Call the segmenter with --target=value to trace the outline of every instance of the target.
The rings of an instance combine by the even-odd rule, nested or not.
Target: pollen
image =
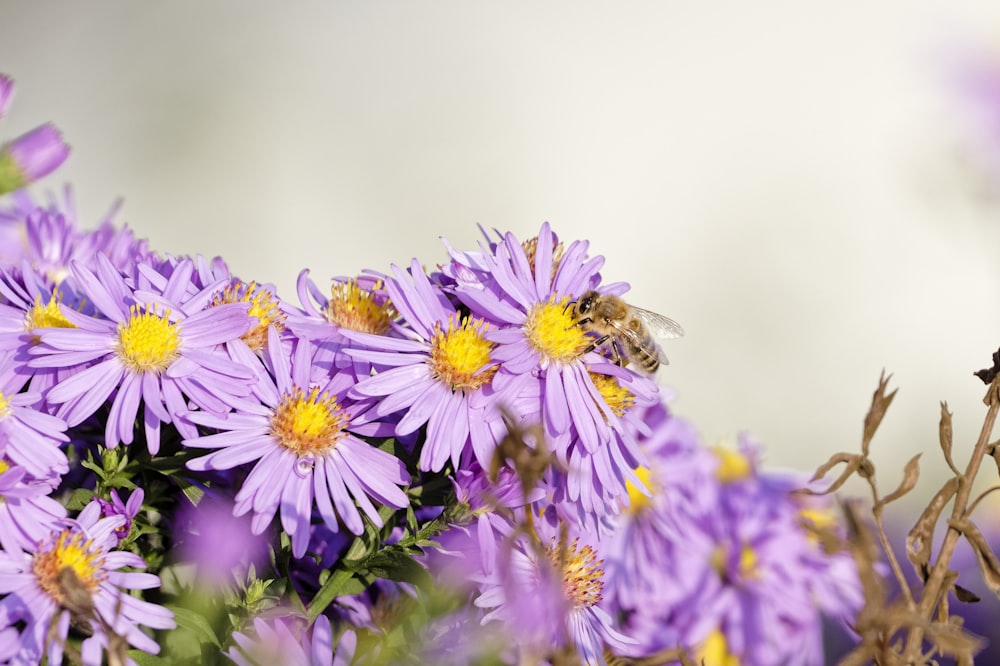
[[[487,367],[494,344],[483,337],[489,325],[481,319],[464,317],[460,321],[457,315],[449,320],[446,330],[442,331],[439,324],[435,324],[435,332],[431,344],[431,354],[430,363],[434,377],[446,384],[454,391],[463,390],[474,391],[490,381],[496,371],[496,366]]]
[[[626,484],[629,500],[629,504],[626,510],[629,514],[635,515],[640,513],[652,505],[652,498],[641,491],[631,480],[627,480]],[[657,488],[652,479],[652,471],[646,467],[640,467],[635,470],[636,475],[645,487],[653,494],[657,493]]]
[[[599,603],[603,596],[603,560],[598,560],[595,551],[589,546],[579,547],[579,540],[575,539],[568,546],[553,539],[547,552],[549,562],[555,569],[558,574],[561,570],[563,587],[567,598],[575,608],[591,607]]]
[[[713,568],[725,582],[732,584],[738,581],[745,581],[756,578],[759,560],[756,552],[750,545],[741,545],[739,552],[739,556],[735,572],[730,567],[731,555],[732,551],[729,544],[719,544],[714,548],[709,560]]]
[[[331,297],[328,302],[325,314],[328,320],[339,327],[355,331],[379,335],[387,334],[393,321],[398,315],[388,298],[376,294],[382,289],[381,281],[376,282],[370,291],[359,286],[355,278],[346,282],[334,283],[331,288]]]
[[[548,361],[566,364],[580,358],[590,345],[591,340],[566,311],[570,299],[566,298],[557,301],[554,295],[547,302],[536,304],[529,313],[524,328],[529,344]]]
[[[716,477],[721,483],[726,484],[737,482],[747,478],[751,475],[753,470],[751,462],[747,456],[739,452],[719,446],[712,450],[719,459],[719,466],[716,471]]]
[[[98,552],[94,550],[92,541],[85,539],[81,533],[68,530],[62,530],[49,549],[40,551],[34,555],[32,568],[40,588],[46,593],[61,607],[67,606],[73,599],[67,598],[76,591],[67,589],[63,582],[67,578],[62,572],[69,568],[86,591],[92,596],[104,578],[102,568],[104,563]]]
[[[709,635],[700,648],[696,657],[696,663],[706,666],[740,666],[741,663],[738,657],[732,654],[729,650],[727,639],[720,629],[715,629]]]
[[[595,386],[607,405],[616,416],[621,417],[635,404],[635,395],[622,386],[616,377],[590,372],[590,376]]]
[[[286,316],[280,309],[278,302],[268,290],[262,288],[255,282],[246,283],[241,280],[236,280],[213,298],[212,306],[216,306],[230,303],[249,303],[248,315],[256,319],[257,323],[245,334],[241,338],[254,352],[261,352],[266,345],[268,334],[268,329],[273,326],[279,333],[285,329]]]
[[[166,311],[163,316],[151,312],[151,305],[143,311],[133,304],[129,320],[118,324],[118,340],[116,348],[117,353],[127,367],[136,373],[162,373],[179,357],[179,349],[181,341],[179,327],[168,319],[170,312]]]
[[[335,398],[320,392],[318,388],[312,388],[308,393],[297,387],[290,394],[286,394],[272,415],[270,431],[280,444],[300,457],[322,454],[332,449],[345,435],[344,429],[347,419]]]
[[[4,473],[10,469],[10,465],[5,461],[1,459],[0,460],[0,474]]]
[[[30,331],[37,328],[77,328],[62,313],[59,306],[61,299],[59,292],[53,292],[48,302],[42,305],[41,296],[36,296],[34,305],[27,311],[25,319],[25,330]],[[37,336],[33,336],[32,343],[37,344],[40,340]]]

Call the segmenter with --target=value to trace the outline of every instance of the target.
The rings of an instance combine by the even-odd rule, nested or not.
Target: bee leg
[[[565,330],[571,330],[569,328],[580,327],[593,322],[593,318],[587,317],[577,321],[570,327]]]
[[[583,353],[588,353],[603,345],[605,343],[610,339],[610,335],[605,335],[599,338],[598,338],[591,343],[588,347],[583,350]]]

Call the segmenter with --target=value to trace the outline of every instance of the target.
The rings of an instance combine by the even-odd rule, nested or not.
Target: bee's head
[[[576,301],[574,303],[574,310],[577,315],[585,315],[593,308],[599,296],[598,292],[593,290],[588,292]]]

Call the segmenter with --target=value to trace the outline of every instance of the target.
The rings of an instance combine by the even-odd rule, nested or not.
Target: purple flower
[[[766,475],[757,471],[755,448],[745,440],[740,451],[714,451],[715,467],[712,477],[705,476],[703,463],[689,472],[703,488],[712,488],[713,497],[699,497],[697,490],[689,486],[673,503],[655,500],[664,489],[664,477],[654,477],[649,489],[654,493],[642,523],[624,530],[619,541],[606,551],[606,558],[625,558],[611,566],[618,581],[611,611],[625,615],[627,630],[641,642],[634,655],[648,654],[679,644],[696,651],[696,659],[714,657],[770,666],[784,663],[818,664],[823,662],[821,613],[851,616],[863,602],[854,565],[848,553],[826,553],[802,524],[818,507],[805,505],[790,489],[806,485],[803,477],[796,485],[788,475]],[[657,591],[662,594],[625,594],[624,586]],[[646,568],[639,558],[649,556]]]
[[[69,438],[65,435],[66,423],[61,419],[38,410],[42,397],[37,393],[22,391],[26,377],[17,374],[15,367],[9,356],[2,356],[0,360],[0,454],[10,461],[22,467],[37,480],[52,481],[69,471],[68,459],[60,447]]]
[[[46,123],[0,146],[0,194],[17,190],[51,173],[65,161],[69,154],[69,147],[63,140],[54,125]]]
[[[397,314],[383,287],[381,276],[368,274],[355,278],[335,278],[332,282],[328,297],[308,278],[309,272],[307,268],[298,275],[297,288],[303,311],[290,312],[287,323],[290,330],[297,336],[312,340],[343,344],[347,342],[340,334],[341,330],[355,331],[377,335],[388,334]]]
[[[357,639],[353,630],[344,631],[335,644],[329,620],[324,616],[318,616],[310,632],[303,629],[304,621],[291,617],[279,617],[268,620],[256,617],[252,623],[255,637],[238,631],[232,635],[236,645],[228,649],[225,654],[239,666],[269,666],[273,664],[292,666],[348,666],[353,662]]]
[[[399,459],[366,443],[356,435],[391,435],[391,424],[360,423],[359,418],[368,405],[350,400],[345,394],[355,379],[342,373],[323,378],[323,370],[314,363],[314,347],[306,340],[298,340],[290,357],[272,327],[264,353],[264,366],[258,374],[258,391],[264,398],[263,404],[244,403],[225,418],[206,413],[191,414],[192,421],[221,431],[216,434],[185,439],[185,446],[220,450],[189,462],[188,467],[196,471],[229,469],[246,463],[255,463],[236,497],[235,511],[238,516],[253,510],[253,532],[262,533],[279,509],[282,528],[292,537],[292,552],[297,558],[304,553],[309,540],[313,503],[328,527],[337,532],[341,521],[350,532],[358,535],[364,530],[360,510],[377,526],[383,523],[371,499],[399,509],[410,503],[398,486],[410,482],[404,465]]]
[[[214,588],[221,588],[235,577],[242,581],[243,576],[250,566],[258,566],[267,561],[267,538],[252,533],[249,517],[232,515],[234,510],[232,499],[208,495],[196,506],[185,504],[172,531],[180,561],[197,566],[196,575],[199,583]]]
[[[351,392],[353,396],[380,398],[372,412],[372,416],[384,416],[405,410],[396,428],[396,435],[408,435],[427,425],[419,461],[420,470],[440,471],[449,460],[456,469],[470,442],[476,459],[483,466],[490,465],[497,442],[506,433],[497,403],[500,396],[490,386],[497,367],[490,355],[494,345],[488,338],[491,327],[482,319],[462,316],[439,288],[431,284],[418,262],[414,258],[408,275],[401,269],[393,265],[394,278],[387,281],[386,292],[410,328],[403,330],[404,339],[349,332],[343,334],[365,348],[347,350],[348,355],[371,362],[378,370],[378,374],[359,383]]]
[[[497,345],[491,356],[501,364],[492,384],[497,391],[517,395],[539,395],[537,409],[516,415],[525,420],[540,420],[545,430],[547,443],[563,466],[568,469],[569,498],[579,499],[583,506],[601,513],[616,509],[613,499],[625,494],[625,481],[634,477],[632,467],[639,463],[634,431],[622,420],[639,396],[645,402],[657,392],[650,378],[617,367],[592,349],[595,339],[577,325],[568,309],[573,299],[599,286],[602,257],[587,258],[587,242],[573,242],[564,251],[546,222],[535,239],[522,245],[512,234],[507,234],[491,254],[485,251],[471,271],[476,274],[483,265],[488,272],[488,281],[481,284],[459,284],[454,291],[473,313],[497,324],[497,329],[486,336]],[[606,293],[621,294],[627,286],[621,284],[604,287]],[[576,455],[570,455],[575,447],[582,447]],[[604,382],[600,377],[611,377],[613,381]],[[454,262],[462,257],[453,253]]]
[[[51,389],[45,399],[60,406],[57,413],[73,426],[85,420],[111,397],[111,410],[104,430],[108,447],[132,443],[134,423],[142,401],[147,446],[151,454],[158,453],[161,423],[173,423],[184,436],[195,436],[196,430],[178,417],[188,413],[184,395],[202,409],[223,413],[238,396],[248,395],[253,375],[246,367],[233,362],[216,347],[247,332],[251,326],[246,303],[233,303],[205,309],[218,286],[194,294],[189,280],[193,267],[191,260],[182,261],[168,279],[141,263],[139,289],[131,286],[103,254],[98,256],[96,273],[76,262],[72,270],[86,295],[105,318],[85,317],[63,306],[61,314],[77,328],[42,328],[35,331],[42,342],[31,349],[33,368],[83,368]]]
[[[13,553],[25,549],[31,549],[52,532],[66,515],[65,508],[50,496],[52,489],[51,484],[32,479],[25,468],[0,460],[0,546],[8,552]]]
[[[81,512],[81,521],[84,512],[93,511],[102,517],[121,516],[126,520],[114,532],[119,544],[129,536],[134,518],[139,514],[144,498],[144,492],[141,488],[137,488],[130,495],[127,502],[123,502],[115,488],[110,491],[111,501],[98,497]]]
[[[109,631],[123,638],[133,647],[154,654],[159,651],[159,644],[140,629],[141,624],[158,630],[175,627],[172,613],[164,608],[130,595],[126,591],[149,589],[160,586],[158,576],[133,570],[144,568],[145,562],[135,554],[110,549],[117,541],[113,532],[122,522],[121,516],[88,523],[74,522],[41,541],[27,552],[0,552],[0,607],[0,626],[6,632],[11,627],[21,628],[16,650],[15,663],[37,663],[46,657],[49,663],[62,663],[63,651],[71,620],[88,627],[91,635],[83,640],[81,652],[85,664],[100,664],[102,651],[109,643]]]

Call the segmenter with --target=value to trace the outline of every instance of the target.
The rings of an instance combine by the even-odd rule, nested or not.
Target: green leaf
[[[87,489],[79,488],[74,490],[66,504],[66,508],[71,511],[80,511],[90,502],[95,495],[94,491]]]
[[[178,628],[194,635],[198,643],[210,643],[221,649],[221,645],[214,631],[204,615],[201,614],[184,607],[170,604],[168,607],[174,613]]]
[[[153,655],[137,649],[128,650],[128,656],[140,666],[169,666],[175,662],[172,659],[168,659],[157,655]]]
[[[413,559],[412,554],[401,548],[388,548],[380,552],[373,554],[365,563],[367,568],[370,573],[380,578],[412,583],[422,587],[428,587],[430,583],[430,578],[425,568]]]

